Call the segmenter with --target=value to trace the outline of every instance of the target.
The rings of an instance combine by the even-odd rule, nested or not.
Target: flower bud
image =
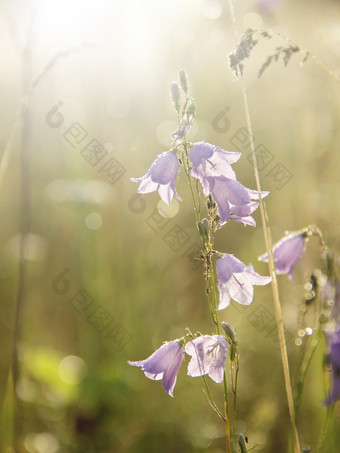
[[[186,94],[188,93],[189,85],[188,77],[185,71],[184,70],[180,70],[179,73],[179,77],[181,86],[183,90]]]
[[[240,452],[243,453],[247,453],[246,440],[245,436],[242,434],[240,434],[239,437],[238,441],[240,449]]]
[[[178,85],[177,82],[172,82],[170,88],[170,99],[175,108],[176,112],[178,113],[180,109],[181,103],[181,99],[180,90]]]
[[[235,359],[237,347],[236,346],[234,343],[231,343],[229,350],[230,352],[230,360],[232,363]]]
[[[238,341],[237,340],[237,336],[235,331],[232,326],[228,323],[224,322],[222,322],[222,327],[226,335],[227,339],[229,339],[232,344],[236,345]]]
[[[208,230],[209,232],[209,222],[207,218],[204,218],[202,221],[203,224],[207,232]]]

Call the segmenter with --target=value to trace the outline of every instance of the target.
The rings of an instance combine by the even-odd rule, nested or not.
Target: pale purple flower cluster
[[[227,342],[221,335],[204,335],[196,338],[186,344],[185,351],[191,358],[188,367],[188,375],[192,377],[202,376],[208,374],[215,382],[220,383],[223,379],[227,350]],[[180,341],[172,341],[164,344],[148,358],[142,361],[128,362],[131,366],[140,366],[146,377],[153,380],[162,380],[163,387],[168,394],[173,397],[173,391],[177,380],[177,376],[183,360],[183,347]]]
[[[200,181],[205,196],[211,194],[215,201],[221,225],[230,220],[247,225],[255,226],[255,221],[251,215],[258,208],[259,192],[247,188],[237,181],[235,173],[231,166],[240,158],[241,152],[231,152],[206,142],[197,142],[190,147],[189,156],[192,166],[190,175]],[[175,189],[175,185],[179,168],[177,156],[174,150],[160,154],[155,160],[146,174],[139,178],[130,178],[136,182],[140,182],[138,193],[149,193],[157,190],[164,203],[170,204],[174,196],[181,201]],[[265,197],[269,192],[262,192],[260,196]]]
[[[216,205],[220,226],[231,220],[246,225],[254,226],[255,222],[251,215],[258,207],[259,193],[243,186],[237,179],[234,171],[231,166],[240,158],[241,152],[231,152],[205,142],[197,142],[190,147],[188,155],[191,163],[189,169],[191,177],[198,179],[202,185],[203,195],[212,196]],[[145,360],[127,363],[134,366],[139,366],[148,378],[154,380],[162,380],[163,386],[167,393],[172,396],[177,379],[177,375],[183,361],[184,351],[191,357],[188,367],[188,375],[194,377],[207,375],[217,383],[223,382],[228,343],[222,335],[199,335],[184,346],[185,340],[181,339],[166,343]],[[216,265],[220,298],[218,308],[220,310],[227,307],[232,299],[243,305],[250,305],[253,299],[253,285],[266,285],[271,281],[271,277],[264,277],[256,273],[252,265],[247,266],[232,255],[224,254],[218,254]],[[179,167],[176,151],[170,151],[159,155],[143,177],[131,180],[140,182],[138,193],[145,193],[158,191],[160,196],[165,203],[170,204],[174,196],[180,200],[175,188]],[[184,124],[174,134],[176,140],[181,139],[186,132],[186,125]],[[262,192],[260,197],[265,197],[269,192]]]

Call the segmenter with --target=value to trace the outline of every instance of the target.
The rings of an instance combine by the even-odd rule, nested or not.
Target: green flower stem
[[[234,451],[234,439],[235,433],[236,413],[237,394],[238,374],[239,370],[239,366],[238,351],[236,352],[235,363],[236,363],[235,368],[235,379],[233,387],[232,385],[233,397],[233,413],[232,432],[231,437],[232,451]],[[231,372],[232,376],[233,378],[233,374]]]
[[[335,405],[335,403],[331,404],[333,405],[328,406],[323,429],[317,446],[317,450],[319,453],[323,453],[324,451],[324,443],[326,439],[327,432],[329,427],[330,421],[332,417]]]
[[[228,388],[226,374],[226,370],[224,370],[224,375],[223,379],[224,385],[224,407],[225,411],[226,433],[226,442],[227,452],[230,453],[234,450],[231,447],[230,426],[228,408]],[[215,275],[213,266],[211,262],[211,257],[210,259],[210,276],[211,290],[213,299],[213,303],[216,321],[217,321],[216,326],[216,331],[219,336],[220,334],[220,329],[218,313],[217,306],[217,299],[215,281]]]
[[[295,404],[295,413],[296,421],[298,418],[298,413],[300,406],[303,387],[307,371],[309,367],[311,361],[320,341],[321,337],[321,331],[319,328],[316,340],[312,338],[311,347],[307,351],[302,361],[301,365],[299,369],[296,387]]]
[[[216,327],[216,333],[220,336],[220,328],[219,321],[215,279],[215,275],[211,257],[212,255],[212,251],[213,237],[210,235],[208,243],[205,244],[206,268],[206,289],[211,315]],[[213,409],[226,423],[226,443],[227,453],[231,453],[235,450],[231,449],[230,426],[228,410],[228,391],[226,375],[226,371],[224,371],[224,402],[225,418],[220,412],[210,393],[205,377],[203,376],[206,390],[205,394],[209,403]],[[184,142],[185,157],[184,162],[184,167],[193,201],[196,220],[198,223],[200,220],[199,209],[194,192],[191,179],[189,172],[188,155],[186,142]],[[209,275],[210,277],[210,286],[209,283]],[[212,296],[212,302],[211,300],[210,293]]]
[[[215,278],[214,269],[210,258],[210,275],[211,291],[213,300],[213,304],[216,322],[216,331],[218,335],[220,335],[219,316],[218,317],[217,303],[217,299],[215,283]]]
[[[217,415],[224,421],[226,421],[225,417],[222,414],[218,408],[212,396],[209,388],[207,383],[205,375],[202,376],[204,383],[205,387],[205,391],[203,390],[206,397],[210,405]]]

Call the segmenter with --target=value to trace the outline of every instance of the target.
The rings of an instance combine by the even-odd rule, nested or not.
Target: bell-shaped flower
[[[139,366],[147,378],[154,380],[162,380],[163,387],[168,394],[173,397],[173,392],[177,379],[177,375],[183,360],[183,347],[178,341],[172,341],[164,344],[145,360],[139,361],[127,362],[133,366]]]
[[[138,193],[149,193],[157,190],[162,200],[169,205],[172,200],[174,195],[179,200],[181,200],[175,189],[175,185],[179,167],[176,153],[172,151],[168,152],[164,152],[157,157],[146,174],[139,178],[131,178],[132,181],[137,182],[141,181],[138,189]]]
[[[243,305],[251,305],[253,298],[253,285],[265,285],[271,282],[271,277],[262,276],[255,272],[252,265],[247,266],[234,256],[229,254],[219,254],[216,263],[216,267],[218,280],[219,300],[218,310],[226,308],[230,303],[232,299]]]
[[[289,274],[289,278],[292,280],[293,276],[293,272],[295,267],[297,263],[301,258],[304,252],[306,247],[307,237],[307,230],[302,230],[304,231],[295,232],[284,237],[280,241],[274,245],[273,250],[273,257],[275,262],[276,270],[276,274]],[[257,258],[262,261],[268,262],[268,255],[267,253]]]
[[[192,177],[199,179],[202,185],[204,195],[207,196],[210,192],[209,183],[207,179],[209,177],[223,176],[229,179],[236,180],[236,176],[231,166],[235,162],[241,157],[241,152],[233,152],[227,151],[217,146],[204,142],[198,142],[191,146],[189,152],[189,156],[192,163],[193,167],[190,173]]]
[[[336,401],[336,400],[340,400],[340,328],[336,333],[330,334],[326,334],[330,343],[330,355],[329,353],[331,368],[332,366],[332,386],[328,397],[324,404],[329,405]]]
[[[221,225],[231,220],[247,225],[251,225],[255,226],[255,222],[250,214],[256,210],[258,206],[258,203],[251,200],[259,200],[258,192],[257,192],[247,188],[237,181],[223,177],[225,176],[213,177],[208,176],[206,179],[209,186],[209,190],[216,203],[218,214],[221,220]],[[265,197],[270,192],[261,192],[262,197]]]
[[[185,352],[192,357],[188,366],[188,375],[192,377],[202,376],[207,374],[217,383],[222,382],[224,373],[224,367],[226,359],[227,349],[227,341],[220,335],[216,335],[210,336],[206,335],[202,335],[187,343],[185,348]]]

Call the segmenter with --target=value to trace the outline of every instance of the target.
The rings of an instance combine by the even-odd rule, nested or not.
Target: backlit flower
[[[168,394],[173,397],[173,392],[177,379],[177,375],[183,360],[183,346],[176,341],[172,341],[164,344],[149,357],[142,361],[127,362],[133,366],[139,366],[147,378],[154,380],[162,380],[163,387]]]
[[[255,272],[252,265],[247,266],[238,259],[232,255],[226,254],[220,254],[216,262],[216,267],[218,280],[219,300],[218,310],[226,308],[230,303],[232,299],[243,305],[251,305],[253,298],[253,285],[265,285],[271,282],[271,277],[262,276]]]
[[[207,177],[223,176],[229,179],[236,180],[236,176],[231,166],[235,162],[241,157],[241,152],[235,152],[227,151],[217,146],[204,142],[199,142],[190,147],[189,156],[193,166],[193,168],[190,173],[192,177],[199,179],[202,185],[204,194],[206,196],[210,193],[209,182],[207,181]]]
[[[181,200],[175,189],[175,185],[179,167],[177,157],[175,152],[169,151],[171,152],[164,152],[157,157],[146,174],[139,178],[131,178],[132,181],[137,182],[141,181],[141,182],[138,188],[138,193],[149,193],[157,190],[163,201],[169,205],[172,200],[174,195],[179,200]]]
[[[224,373],[224,368],[227,350],[227,341],[220,335],[215,335],[211,336],[203,335],[198,337],[186,344],[185,351],[188,355],[192,356],[188,366],[188,375],[192,377],[202,376],[208,374],[214,381],[218,383],[222,382]]]
[[[273,257],[275,262],[276,270],[276,274],[289,274],[289,278],[292,280],[293,276],[293,272],[296,265],[302,256],[304,252],[306,245],[307,239],[307,235],[306,231],[300,231],[288,235],[282,238],[279,242],[274,245],[273,250]],[[268,262],[268,254],[265,254],[257,258],[262,261]]]

